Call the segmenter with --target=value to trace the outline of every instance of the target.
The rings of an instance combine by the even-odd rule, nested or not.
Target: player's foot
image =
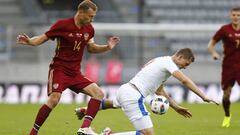
[[[102,132],[100,135],[111,135],[113,133],[111,129],[108,127],[106,127]]]
[[[86,109],[88,108],[84,107],[79,107],[81,108],[76,108],[75,110],[75,114],[76,114],[79,120],[83,120],[82,119],[86,114]]]
[[[222,123],[222,127],[224,127],[228,128],[230,125],[231,115],[229,116],[224,116],[224,119]]]
[[[77,131],[77,135],[100,135],[96,133],[91,129],[93,128],[90,127],[86,128],[88,127],[84,128],[81,128]]]

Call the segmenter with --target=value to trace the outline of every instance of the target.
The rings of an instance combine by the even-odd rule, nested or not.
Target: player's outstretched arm
[[[201,97],[203,101],[210,103],[211,102],[217,104],[215,105],[219,105],[220,104],[212,99],[209,99],[196,85],[194,82],[179,70],[174,72],[173,71],[173,76],[177,79],[184,85],[186,86],[192,91],[200,97]]]
[[[42,44],[48,40],[48,37],[44,34],[37,36],[35,36],[31,38],[29,36],[25,34],[21,34],[17,36],[17,38],[16,43],[19,44],[26,45],[37,46]]]
[[[116,36],[113,36],[109,38],[106,45],[99,45],[97,44],[92,40],[89,42],[87,48],[88,52],[93,53],[100,53],[108,51],[112,49],[120,42],[120,38]]]
[[[187,118],[191,118],[192,116],[192,114],[188,109],[181,106],[176,107],[178,108],[174,108],[175,111],[181,115]]]
[[[173,109],[177,108],[178,104],[166,93],[164,89],[164,85],[163,84],[161,85],[160,86],[155,93],[157,95],[162,95],[166,97],[168,100],[171,108],[172,107]]]
[[[185,117],[188,118],[192,117],[192,115],[190,111],[186,108],[179,106],[169,95],[165,92],[163,84],[158,88],[158,89],[155,94],[157,95],[161,95],[165,96],[168,100],[170,105],[176,112]]]

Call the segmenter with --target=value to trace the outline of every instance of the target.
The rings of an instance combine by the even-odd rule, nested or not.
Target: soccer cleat
[[[96,133],[91,129],[93,128],[90,127],[86,128],[88,127],[84,128],[81,128],[77,131],[77,135],[100,135]]]
[[[111,135],[113,133],[111,129],[108,127],[106,127],[102,132],[100,135]]]
[[[231,115],[229,116],[224,116],[224,121],[223,119],[222,127],[224,127],[228,128],[230,125]]]
[[[80,121],[81,120],[83,119],[83,118],[86,114],[86,109],[88,108],[84,107],[80,107],[82,108],[77,108],[75,109],[75,113]]]

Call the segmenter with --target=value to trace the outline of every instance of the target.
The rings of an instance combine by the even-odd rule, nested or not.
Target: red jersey
[[[83,26],[79,28],[75,25],[74,18],[68,18],[66,19],[58,20],[55,24],[51,26],[50,30],[45,33],[48,38],[53,39],[51,40],[57,39],[57,46],[55,51],[55,55],[51,64],[50,63],[50,67],[58,67],[63,68],[71,72],[71,71],[75,72],[75,71],[79,72],[80,70],[80,64],[82,60],[84,49],[88,42],[88,41],[94,37],[94,29],[92,25],[91,24]]]
[[[222,40],[224,47],[224,52],[223,67],[227,67],[229,66],[233,67],[240,68],[240,30],[237,31],[233,29],[232,24],[228,24],[223,26],[222,26],[215,34],[213,38],[216,41]]]

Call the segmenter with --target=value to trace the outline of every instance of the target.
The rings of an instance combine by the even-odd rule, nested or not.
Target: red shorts
[[[52,93],[53,92],[57,92],[62,93],[67,87],[76,93],[78,93],[82,91],[82,89],[89,85],[93,83],[93,82],[81,74],[80,72],[70,73],[67,72],[62,69],[55,68],[51,68],[49,69],[48,82],[48,95]]]
[[[232,87],[237,80],[238,84],[240,84],[240,69],[236,68],[238,69],[234,68],[223,68],[222,71],[222,79],[221,83],[223,90],[225,90],[229,87]]]

